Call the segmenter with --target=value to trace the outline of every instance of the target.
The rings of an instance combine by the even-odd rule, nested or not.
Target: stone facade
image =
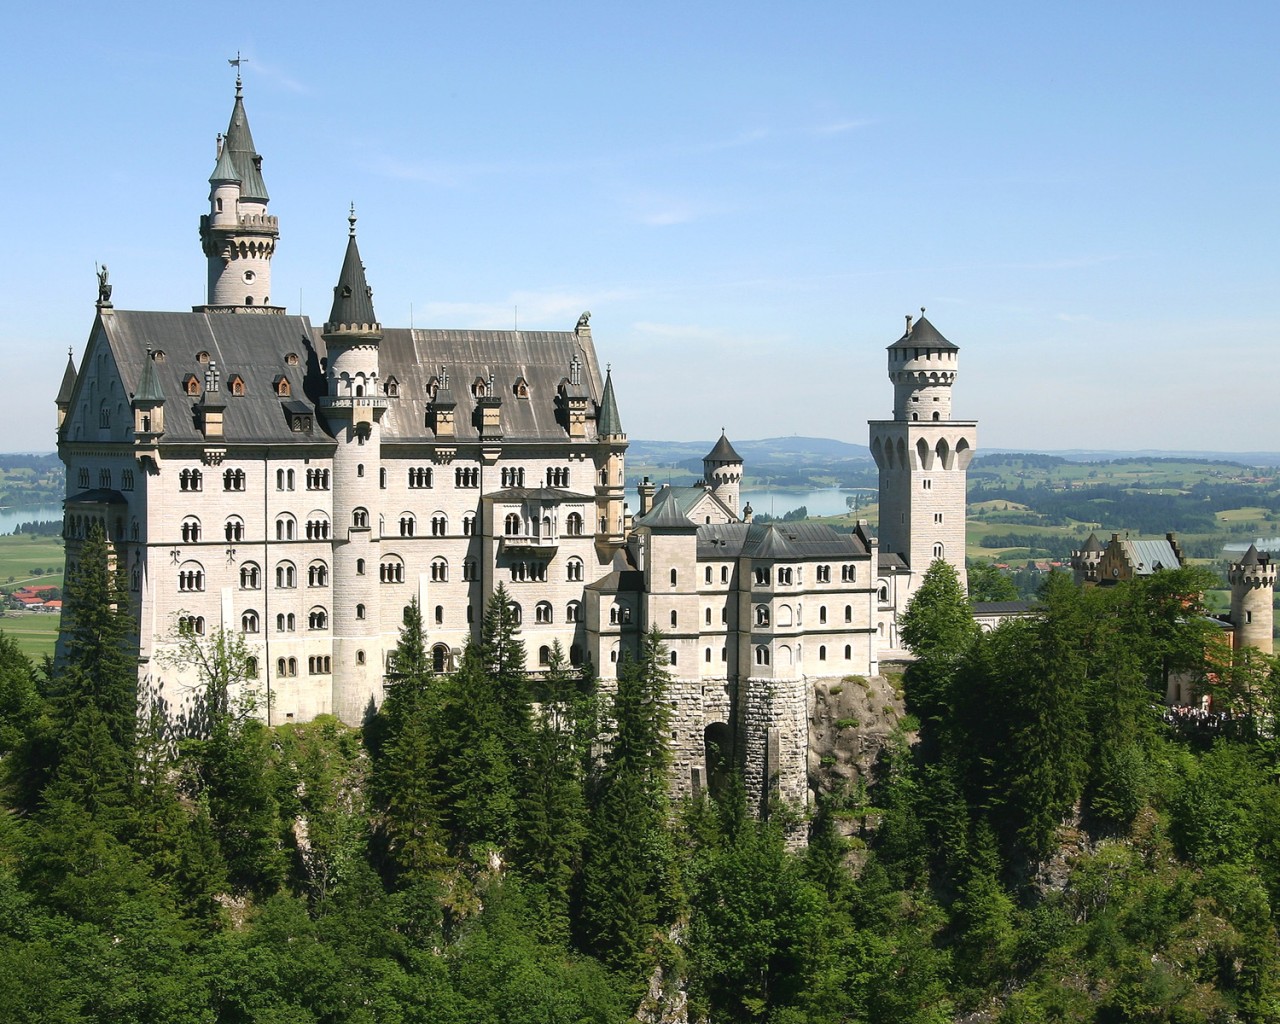
[[[447,671],[479,631],[485,605],[501,583],[519,613],[531,671],[542,669],[557,642],[573,663],[592,662],[606,689],[651,628],[664,634],[671,678],[673,790],[696,793],[729,764],[743,768],[754,805],[808,801],[809,714],[817,685],[877,675],[881,658],[896,651],[896,616],[935,553],[963,568],[965,472],[976,442],[974,422],[950,419],[957,350],[922,317],[889,351],[895,419],[871,423],[872,446],[881,469],[882,539],[862,524],[851,534],[813,523],[757,523],[738,505],[744,462],[724,435],[704,459],[705,483],[679,488],[642,484],[634,520],[624,501],[626,439],[609,374],[602,374],[587,313],[568,331],[507,332],[387,328],[376,317],[352,217],[331,313],[321,328],[270,304],[270,265],[279,239],[238,83],[231,123],[219,146],[200,237],[209,272],[206,302],[187,314],[117,310],[104,293],[78,371],[70,366],[57,399],[60,455],[67,467],[66,535],[69,564],[94,521],[101,524],[127,575],[138,628],[139,686],[178,713],[199,689],[197,672],[178,657],[185,634],[235,633],[247,644],[246,676],[271,724],[332,714],[358,724],[381,702],[387,661],[412,598],[420,603],[436,670]]]

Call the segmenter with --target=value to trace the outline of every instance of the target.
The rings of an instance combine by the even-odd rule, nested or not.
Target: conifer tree
[[[957,670],[978,632],[971,610],[954,567],[939,558],[931,564],[899,621],[899,634],[902,641],[917,657],[904,678],[908,706],[927,726],[932,721],[937,726],[945,722],[952,704],[952,686]]]

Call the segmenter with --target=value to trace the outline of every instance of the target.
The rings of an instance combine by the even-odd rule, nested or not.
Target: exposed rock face
[[[809,726],[808,767],[810,785],[815,793],[829,793],[862,780],[869,782],[872,766],[904,713],[902,698],[889,677],[877,676],[868,679],[859,675],[814,681],[809,700]]]

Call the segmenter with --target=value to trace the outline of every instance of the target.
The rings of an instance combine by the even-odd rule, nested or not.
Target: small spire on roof
[[[235,59],[228,59],[228,63],[236,68],[236,98],[242,98],[242,81],[240,68],[242,63],[248,60],[248,58],[242,58],[238,50]]]
[[[357,218],[354,212],[354,202],[351,202],[350,206],[348,219],[349,223],[349,237],[354,238],[356,233],[355,228]]]
[[[905,317],[906,324],[905,333],[907,336],[911,335],[913,318],[911,314],[907,314]]]

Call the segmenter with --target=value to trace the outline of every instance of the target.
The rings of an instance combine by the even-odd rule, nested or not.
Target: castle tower
[[[200,237],[208,265],[206,305],[194,307],[196,312],[283,313],[285,308],[271,305],[271,261],[279,235],[277,218],[266,213],[269,198],[261,172],[262,157],[256,152],[243,103],[241,78],[237,73],[235,101],[226,134],[219,137],[216,164],[210,177],[209,212],[200,218]]]
[[[322,330],[328,353],[327,392],[318,402],[337,445],[333,460],[333,587],[332,630],[334,663],[343,667],[334,677],[333,712],[347,724],[359,725],[371,703],[381,703],[383,657],[379,598],[380,544],[378,525],[380,469],[380,420],[388,405],[378,380],[378,359],[382,330],[375,314],[355,235],[356,218],[352,209],[348,243],[329,318]]]
[[[914,589],[933,560],[941,557],[952,565],[966,587],[965,534],[967,468],[976,449],[976,422],[952,419],[951,388],[956,376],[958,347],[941,335],[922,313],[914,324],[908,315],[904,335],[888,348],[888,373],[895,386],[893,420],[870,422],[870,447],[879,471],[879,532],[881,551],[899,553],[911,569],[910,589]]]
[[[602,449],[603,460],[599,465],[599,479],[596,488],[597,516],[597,541],[599,545],[620,546],[624,539],[624,487],[625,481],[624,454],[627,447],[626,435],[622,428],[611,377],[611,369],[607,369],[606,378],[597,418],[597,436]]]
[[[1273,607],[1277,570],[1268,553],[1260,553],[1252,543],[1239,562],[1229,564],[1228,579],[1231,589],[1231,602],[1229,618],[1235,628],[1234,647],[1238,649],[1252,647],[1270,655],[1273,650]]]
[[[73,395],[77,378],[77,374],[72,349],[68,348],[68,359],[60,387],[55,400],[57,411],[57,427],[60,432],[65,421]]]
[[[743,476],[743,460],[735,450],[722,429],[722,435],[711,451],[703,458],[703,480],[713,489],[713,494],[731,510],[736,518],[742,514],[739,505],[739,486]]]
[[[1099,582],[1098,572],[1104,550],[1095,533],[1091,533],[1082,548],[1072,552],[1071,565],[1073,572],[1073,577],[1077,585],[1095,584]]]

